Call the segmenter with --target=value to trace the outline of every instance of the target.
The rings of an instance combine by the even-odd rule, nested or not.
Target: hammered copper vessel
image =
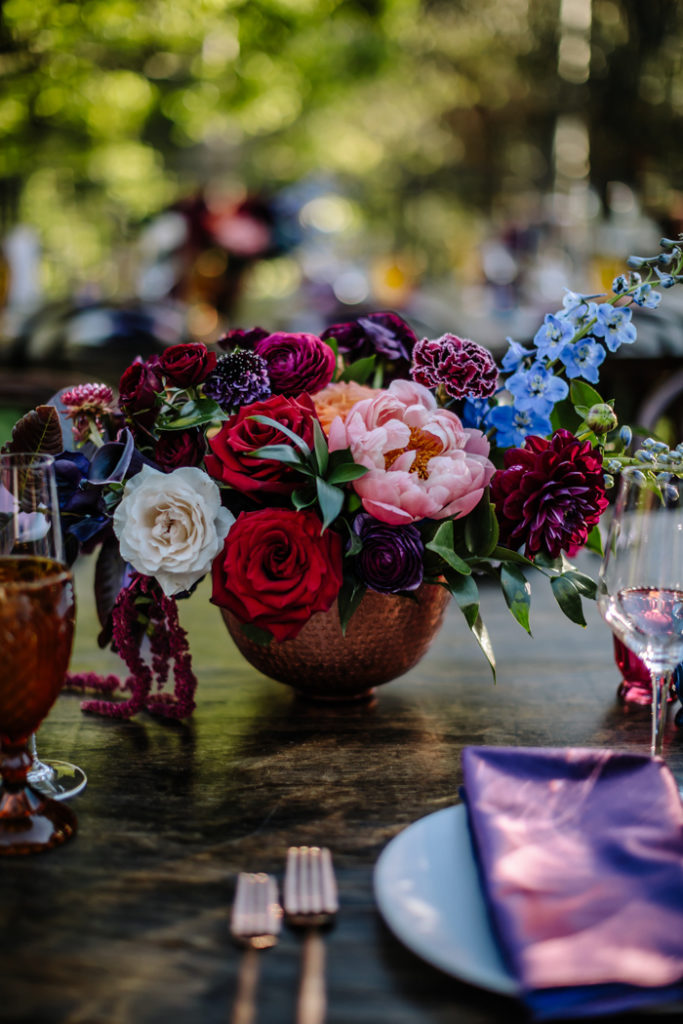
[[[281,642],[273,641],[265,648],[245,636],[240,622],[229,611],[222,609],[222,615],[233,640],[247,661],[268,677],[291,686],[300,694],[313,699],[343,701],[367,697],[375,687],[401,676],[417,663],[426,651],[441,625],[450,596],[446,589],[436,584],[423,584],[416,592],[416,599],[367,591],[349,624],[346,635],[342,635],[336,602],[330,611],[315,613],[295,638]]]

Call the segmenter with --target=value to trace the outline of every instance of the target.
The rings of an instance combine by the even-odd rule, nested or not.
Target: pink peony
[[[329,433],[329,451],[350,447],[355,462],[368,468],[369,473],[353,483],[365,510],[379,520],[392,525],[406,524],[424,518],[438,519],[466,515],[477,505],[496,468],[488,459],[489,443],[480,431],[463,427],[459,418],[454,413],[438,407],[435,399],[426,388],[415,382],[400,380],[392,382],[388,390],[378,391],[375,397],[358,402],[342,422],[340,417],[332,423]]]

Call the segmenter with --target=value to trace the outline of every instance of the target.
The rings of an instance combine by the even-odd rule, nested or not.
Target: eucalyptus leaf
[[[531,587],[521,570],[515,566],[503,564],[500,570],[500,584],[507,605],[514,617],[527,632],[531,635],[529,616],[531,596]]]
[[[330,485],[320,477],[316,477],[316,490],[323,518],[323,530],[329,526],[338,516],[343,506],[344,496],[344,492],[338,488]]]
[[[307,443],[298,435],[289,428],[270,417],[259,414],[255,414],[248,417],[248,418],[276,429],[290,439],[295,446],[303,455],[307,457],[311,455],[311,450]]]
[[[558,604],[565,615],[572,621],[582,626],[587,626],[583,613],[580,591],[573,581],[564,574],[551,579],[551,587]]]
[[[291,498],[293,506],[297,511],[311,506],[316,502],[316,494],[312,487],[308,486],[307,487],[298,489],[292,492]]]
[[[452,520],[447,520],[441,524],[433,538],[425,546],[428,550],[437,554],[452,568],[458,573],[467,576],[471,574],[471,567],[461,558],[455,552],[453,548],[454,538]]]
[[[365,384],[372,374],[375,368],[376,358],[375,354],[355,361],[346,367],[339,378],[340,381],[345,382],[353,381],[360,384]]]

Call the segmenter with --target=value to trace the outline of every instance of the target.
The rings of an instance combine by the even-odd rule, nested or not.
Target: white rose
[[[140,573],[155,577],[167,597],[187,589],[209,571],[213,560],[222,548],[224,539],[235,520],[233,515],[221,505],[219,489],[213,480],[198,468],[184,467],[167,474],[146,466],[126,483],[122,499],[114,514],[113,524],[122,557]]]

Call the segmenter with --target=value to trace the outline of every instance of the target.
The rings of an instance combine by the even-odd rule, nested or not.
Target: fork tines
[[[302,846],[289,848],[287,855],[283,904],[289,921],[294,924],[323,924],[338,911],[337,887],[333,869],[331,854],[328,848]]]
[[[231,934],[239,942],[263,949],[275,944],[281,927],[282,912],[278,902],[277,883],[273,877],[264,873],[243,873],[238,874],[237,884],[231,919]]]

